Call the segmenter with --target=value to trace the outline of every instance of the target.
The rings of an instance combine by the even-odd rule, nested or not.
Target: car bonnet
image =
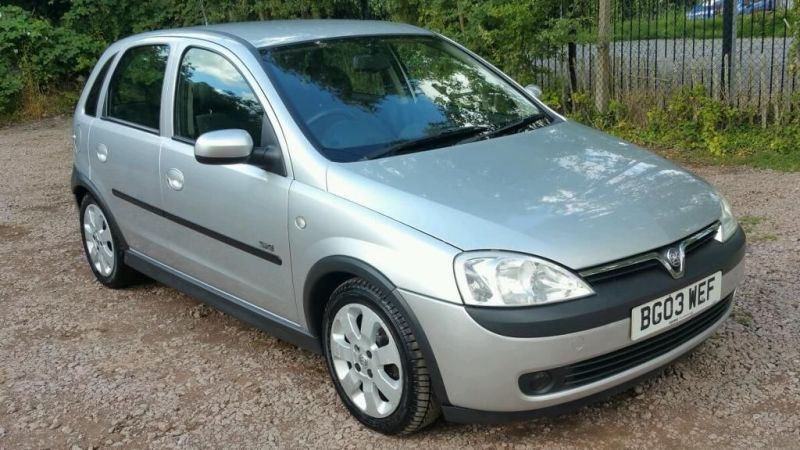
[[[491,249],[515,251],[545,257],[577,270],[633,255],[672,243],[714,222],[720,215],[720,201],[714,190],[704,181],[662,158],[628,143],[595,130],[567,121],[524,133],[440,149],[353,163],[332,163],[327,174],[328,191],[387,216],[463,250]]]

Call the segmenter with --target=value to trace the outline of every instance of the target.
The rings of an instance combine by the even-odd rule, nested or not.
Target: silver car
[[[565,119],[483,59],[441,35],[409,25],[365,21],[288,21],[228,24],[145,33],[117,41],[102,54],[80,98],[74,119],[74,170],[72,180],[86,255],[97,280],[111,288],[127,286],[142,274],[173,287],[298,346],[324,355],[336,391],[349,411],[366,426],[388,434],[412,433],[440,417],[461,423],[515,420],[565,410],[628,387],[699,345],[727,318],[744,271],[745,237],[725,199],[706,182],[663,159],[626,142]]]

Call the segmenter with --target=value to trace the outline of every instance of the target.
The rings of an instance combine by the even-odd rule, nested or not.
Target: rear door
[[[279,145],[266,101],[249,71],[233,53],[222,47],[203,41],[186,40],[181,47],[174,78],[174,99],[170,100],[172,125],[170,138],[165,140],[161,153],[160,180],[165,210],[171,221],[164,225],[162,236],[171,243],[158,258],[163,262],[217,289],[283,318],[296,322],[297,312],[292,282],[288,234],[288,191],[292,180],[286,176],[248,164],[208,165],[199,163],[194,156],[194,142],[202,133],[223,129],[243,129],[250,134],[256,148],[272,145]]]
[[[117,55],[116,53],[109,53],[101,56],[94,74],[88,81],[84,91],[85,99],[81,99],[75,113],[73,123],[73,143],[75,154],[75,166],[85,175],[90,176],[90,169],[88,141],[91,128],[97,116],[99,100],[109,71]]]
[[[134,45],[124,50],[111,69],[111,75],[106,83],[105,95],[101,98],[100,119],[92,122],[88,140],[88,155],[91,168],[91,179],[110,208],[129,246],[146,254],[151,250],[155,229],[152,215],[146,212],[145,206],[158,207],[161,203],[161,194],[158,179],[158,158],[162,140],[161,100],[165,89],[164,81],[171,43],[163,41],[153,41]]]

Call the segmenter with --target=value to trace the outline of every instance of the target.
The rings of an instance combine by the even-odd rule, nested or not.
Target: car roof
[[[433,35],[430,31],[411,25],[384,21],[360,20],[317,19],[319,20],[284,20],[228,23],[192,27],[153,33],[158,34],[179,35],[182,31],[200,34],[218,35],[222,33],[233,36],[246,41],[257,48],[315,40],[344,37],[374,35],[396,35],[400,34]]]

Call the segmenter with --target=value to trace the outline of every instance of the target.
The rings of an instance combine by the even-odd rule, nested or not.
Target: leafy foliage
[[[568,11],[565,15],[561,9],[562,3],[550,0],[426,0],[390,0],[387,5],[389,16],[399,20],[420,24],[449,36],[485,57],[521,82],[526,83],[533,79],[533,56],[552,55],[566,43],[569,35],[580,25],[580,20],[571,18]]]
[[[532,56],[554,53],[579,25],[580,20],[571,18],[577,10],[562,11],[562,2],[553,0],[215,0],[143,0],[134,2],[124,0],[15,0],[16,6],[0,6],[0,115],[7,115],[25,107],[26,96],[47,97],[59,92],[70,92],[72,99],[103,48],[122,37],[147,30],[223,22],[293,18],[373,18],[418,24],[452,37],[488,58],[522,82],[533,79]]]
[[[790,110],[794,112],[763,126],[758,111],[732,107],[723,101],[710,97],[703,86],[697,86],[693,89],[685,89],[674,94],[662,105],[655,104],[648,109],[643,119],[631,113],[629,105],[613,104],[608,115],[600,115],[587,108],[578,108],[575,118],[637,143],[660,151],[674,158],[690,162],[733,164],[742,164],[788,171],[800,171],[800,147],[796,146],[800,138],[800,97],[793,100]]]
[[[0,5],[0,119],[31,117],[72,107],[85,78],[103,49],[114,41],[131,34],[148,30],[222,22],[292,18],[372,18],[417,24],[451,37],[488,59],[523,84],[534,80],[533,58],[554,55],[568,42],[593,41],[593,20],[596,4],[593,0],[557,1],[553,0],[138,0],[11,0]],[[651,99],[627,99],[623,102],[612,102],[609,112],[601,115],[596,112],[590,94],[577,92],[566,98],[563,93],[545,93],[544,101],[562,112],[567,109],[577,119],[605,129],[640,143],[665,149],[681,149],[679,156],[702,157],[727,162],[740,162],[800,171],[800,153],[796,144],[800,139],[800,98],[793,100],[787,114],[776,117],[773,124],[759,126],[756,112],[731,108],[723,102],[709,98],[701,89],[680,91],[662,104],[654,105]],[[665,0],[661,2],[631,0],[623,3],[625,21],[658,4],[670,11],[693,4],[695,0]],[[795,2],[785,29],[795,37],[789,63],[793,70],[800,70],[800,2]],[[740,35],[762,33],[756,30],[739,30]],[[654,36],[663,36],[657,25]]]
[[[66,81],[77,82],[81,76],[92,68],[98,53],[102,50],[102,44],[85,35],[76,32],[68,28],[52,26],[48,21],[34,17],[26,11],[16,6],[1,6],[0,11],[0,113],[8,113],[13,109],[25,89],[43,93]]]
[[[227,21],[258,20],[288,18],[360,17],[360,2],[353,0],[251,0],[145,0],[133,2],[126,0],[76,0],[69,2],[58,0],[28,0],[16,2],[30,9],[17,6],[0,6],[0,117],[18,114],[31,102],[50,103],[49,97],[76,99],[78,90],[104,48],[114,41],[131,34],[149,30]]]

